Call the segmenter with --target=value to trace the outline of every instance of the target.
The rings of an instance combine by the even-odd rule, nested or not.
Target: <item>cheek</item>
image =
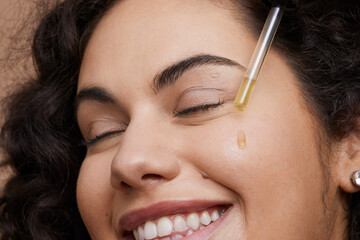
[[[80,213],[85,224],[90,234],[101,234],[102,229],[104,231],[109,227],[111,220],[111,209],[114,192],[110,184],[110,174],[111,164],[110,157],[111,154],[107,153],[100,156],[95,155],[90,157],[86,157],[82,165],[77,182],[77,201]],[[104,156],[108,154],[109,156]]]
[[[227,173],[232,173],[226,177],[229,183],[233,182],[237,183],[241,179],[251,179],[250,183],[258,179],[257,174],[263,172],[263,174],[276,175],[280,171],[285,173],[287,178],[290,174],[294,174],[293,179],[301,178],[305,174],[309,174],[313,175],[319,172],[320,164],[318,157],[318,149],[316,137],[313,133],[311,126],[307,126],[305,121],[296,122],[291,119],[279,121],[271,118],[265,115],[261,116],[252,116],[244,117],[237,115],[226,116],[210,124],[191,129],[186,136],[192,138],[187,140],[190,144],[184,148],[187,154],[183,159],[188,159],[203,169],[214,173],[218,172],[220,177]],[[246,146],[242,150],[238,145],[238,131],[244,132],[246,139]]]
[[[323,172],[320,162],[315,131],[304,119],[297,120],[290,117],[281,117],[272,119],[265,115],[253,115],[248,118],[237,116],[225,116],[224,118],[195,131],[191,141],[192,145],[187,146],[188,150],[188,158],[199,168],[208,174],[211,179],[228,188],[237,194],[240,204],[249,223],[249,232],[254,225],[254,232],[261,226],[268,226],[270,222],[278,221],[279,226],[284,226],[284,223],[288,224],[289,231],[298,231],[300,226],[310,225],[316,226],[319,214],[314,214],[323,211],[321,198],[323,189]],[[245,149],[238,148],[237,131],[244,131],[247,142]],[[272,231],[276,228],[272,226],[268,231]],[[285,231],[279,229],[280,233]]]

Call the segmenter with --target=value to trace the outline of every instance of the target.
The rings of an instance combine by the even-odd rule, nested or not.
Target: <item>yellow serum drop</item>
[[[237,139],[238,147],[241,149],[245,149],[246,145],[246,137],[245,132],[241,131],[238,131],[237,135]]]

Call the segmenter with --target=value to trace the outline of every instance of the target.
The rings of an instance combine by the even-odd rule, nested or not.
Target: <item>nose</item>
[[[119,189],[125,186],[140,189],[152,187],[160,183],[169,181],[176,177],[180,171],[180,167],[174,150],[175,146],[171,143],[173,138],[167,127],[162,127],[158,120],[146,118],[146,122],[142,119],[136,122],[132,121],[129,125],[125,133],[121,143],[113,159],[111,167],[111,184],[115,189]]]

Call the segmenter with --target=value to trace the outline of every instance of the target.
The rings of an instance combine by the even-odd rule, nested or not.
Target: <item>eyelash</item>
[[[218,103],[212,104],[206,104],[198,106],[188,108],[184,110],[179,112],[175,112],[174,115],[175,117],[179,117],[191,114],[192,113],[203,111],[208,111],[211,109],[217,108],[217,107],[221,106],[224,102],[221,100],[219,100]],[[83,145],[84,145],[88,147],[108,137],[119,134],[123,133],[126,130],[119,130],[115,131],[110,131],[99,134],[101,135],[97,135],[92,139],[91,139],[88,141],[84,141]]]
[[[219,100],[218,103],[210,104],[206,104],[198,106],[188,108],[184,110],[179,112],[175,112],[174,115],[176,117],[180,117],[185,115],[189,115],[189,114],[201,111],[210,111],[208,110],[216,108],[220,106],[224,103],[222,100]]]
[[[88,147],[92,145],[93,145],[101,140],[110,136],[111,136],[123,133],[126,130],[118,130],[116,131],[110,131],[99,134],[101,135],[97,135],[92,139],[91,139],[88,141],[84,141],[84,143],[83,144]]]

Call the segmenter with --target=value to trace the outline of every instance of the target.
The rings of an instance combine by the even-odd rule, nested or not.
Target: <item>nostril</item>
[[[154,181],[158,182],[159,181],[163,181],[164,179],[165,178],[160,175],[156,174],[146,174],[140,178],[144,181],[146,181],[150,182]]]

